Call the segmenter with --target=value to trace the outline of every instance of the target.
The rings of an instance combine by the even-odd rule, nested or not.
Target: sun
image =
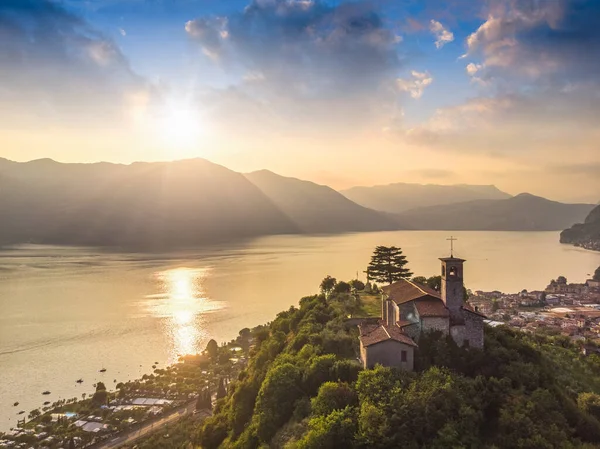
[[[181,106],[174,106],[167,109],[163,115],[158,126],[158,130],[166,144],[174,148],[188,148],[196,144],[201,134],[201,121],[199,115],[194,110]]]

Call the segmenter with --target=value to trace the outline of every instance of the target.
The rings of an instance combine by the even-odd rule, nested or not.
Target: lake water
[[[152,371],[151,365],[156,361],[161,366],[176,361],[178,354],[193,353],[203,350],[211,337],[222,343],[235,337],[240,329],[271,321],[276,314],[294,304],[303,296],[316,293],[321,279],[327,275],[347,280],[362,275],[376,244],[401,246],[415,275],[439,274],[439,257],[448,256],[448,232],[399,231],[395,232],[351,234],[331,236],[279,236],[260,238],[245,242],[168,254],[113,253],[86,248],[24,246],[0,251],[0,431],[16,424],[18,410],[30,411],[45,402],[92,393],[92,383],[102,380],[109,386],[117,382],[139,377]],[[600,254],[558,244],[558,233],[478,232],[456,232],[455,254],[466,259],[465,276],[467,288],[515,292],[524,289],[542,289],[551,279],[563,274],[571,281],[583,282],[600,264]],[[48,397],[40,395],[45,389],[52,392]],[[74,381],[84,378],[83,385]]]

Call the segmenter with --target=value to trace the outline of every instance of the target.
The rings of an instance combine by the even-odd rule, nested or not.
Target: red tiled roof
[[[399,304],[408,302],[425,297],[430,297],[440,299],[440,293],[426,286],[412,282],[408,280],[401,280],[390,285],[383,287],[382,291],[386,294],[388,298]]]
[[[389,340],[393,340],[410,346],[417,346],[415,342],[410,337],[403,333],[399,327],[395,326],[377,325],[379,326],[368,325],[366,326],[359,326],[360,334],[360,340],[365,347],[366,347]]]
[[[425,297],[426,298],[419,299],[414,302],[415,306],[420,317],[449,317],[449,312],[441,299],[437,298],[433,298]]]

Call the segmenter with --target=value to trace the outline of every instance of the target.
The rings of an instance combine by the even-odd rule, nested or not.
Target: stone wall
[[[414,347],[394,340],[388,340],[364,348],[361,342],[361,356],[365,369],[373,368],[376,364],[380,364],[384,366],[397,367],[408,371],[412,371],[414,367]],[[401,362],[401,351],[406,351],[407,357],[406,362]]]
[[[444,317],[421,317],[422,325],[422,332],[429,332],[437,330],[442,332],[447,336],[449,332],[449,319]]]
[[[469,340],[469,345],[474,348],[483,349],[484,343],[484,326],[483,319],[481,316],[468,312],[463,312],[463,316],[465,320],[465,330],[466,336],[465,338]]]

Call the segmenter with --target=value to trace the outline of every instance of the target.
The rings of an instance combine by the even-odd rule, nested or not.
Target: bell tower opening
[[[464,288],[463,273],[463,265],[466,260],[454,257],[449,257],[447,258],[440,258],[441,264],[441,298],[446,306],[450,311],[451,315],[455,313],[459,313],[463,303],[463,292]]]

